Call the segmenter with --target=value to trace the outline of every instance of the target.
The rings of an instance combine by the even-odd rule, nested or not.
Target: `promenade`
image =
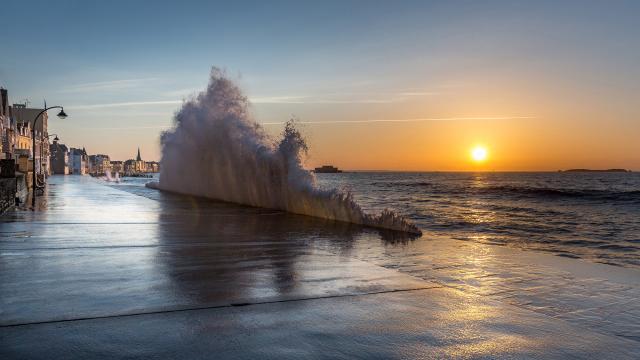
[[[640,354],[640,275],[638,271],[496,246],[426,236],[412,240],[373,230],[275,211],[244,207],[157,192],[140,187],[108,184],[88,177],[53,176],[38,211],[17,211],[0,218],[0,359],[177,358],[232,358],[237,359],[282,358],[540,358],[544,359],[591,358],[634,359]]]

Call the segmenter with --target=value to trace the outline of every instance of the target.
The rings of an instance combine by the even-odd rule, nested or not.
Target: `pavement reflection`
[[[209,358],[213,355],[222,358],[436,358],[447,357],[480,358],[494,357],[579,358],[601,357],[632,358],[640,351],[640,342],[634,340],[634,308],[623,300],[634,297],[635,285],[596,281],[589,267],[572,273],[544,257],[513,253],[501,247],[435,238],[412,239],[379,230],[296,215],[156,192],[145,193],[143,188],[110,187],[92,179],[77,177],[52,177],[44,211],[18,211],[2,219],[0,233],[0,358]],[[584,319],[593,319],[594,309],[611,309],[609,315],[627,314],[622,326],[597,329]],[[591,303],[582,302],[577,294],[586,286],[619,297],[618,310],[598,305],[612,298],[593,297]],[[624,330],[628,338],[614,332]]]

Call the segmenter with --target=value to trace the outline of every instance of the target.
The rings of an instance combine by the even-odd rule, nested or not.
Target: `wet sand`
[[[533,252],[441,238],[408,239],[359,227],[273,211],[158,193],[151,198],[135,195],[136,188],[111,187],[89,177],[52,177],[40,212],[18,211],[2,218],[0,234],[0,358],[304,358],[422,358],[439,357],[492,358],[634,358],[640,351],[640,277],[637,271]]]

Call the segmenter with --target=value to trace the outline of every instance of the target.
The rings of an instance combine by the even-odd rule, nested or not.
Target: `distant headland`
[[[577,169],[559,170],[559,172],[632,172],[631,170],[623,169],[619,169],[615,168],[611,169],[581,169],[579,168]]]

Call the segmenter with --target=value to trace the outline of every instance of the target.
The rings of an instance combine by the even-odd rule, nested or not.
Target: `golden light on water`
[[[471,151],[471,155],[472,159],[476,162],[483,162],[487,160],[488,156],[488,152],[485,146],[475,146]]]

